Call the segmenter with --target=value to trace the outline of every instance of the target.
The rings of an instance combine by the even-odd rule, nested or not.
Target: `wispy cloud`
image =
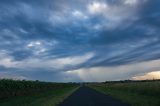
[[[3,67],[0,71],[4,72],[7,70],[8,75],[12,73],[32,79],[38,79],[62,81],[63,77],[68,78],[68,81],[74,80],[78,81],[82,80],[97,81],[108,80],[125,79],[133,77],[135,75],[133,72],[137,75],[143,73],[153,71],[152,68],[151,61],[156,60],[158,61],[160,57],[160,47],[159,43],[160,39],[159,31],[160,21],[159,19],[160,15],[159,8],[160,0],[86,0],[41,0],[37,1],[29,0],[20,0],[8,1],[2,0],[0,3],[0,58],[0,65]],[[139,64],[143,66],[139,71],[129,71],[132,69],[127,67],[134,64]],[[148,62],[147,68],[144,68],[142,62]],[[123,70],[119,67],[123,67],[127,68]],[[42,78],[42,74],[47,76]],[[109,71],[114,70],[116,71]]]
[[[96,67],[86,68],[82,68],[75,70],[71,70],[64,72],[67,74],[72,76],[73,75],[77,76],[83,81],[97,81],[101,82],[102,81],[119,80],[134,79],[138,80],[143,79],[156,79],[160,77],[158,73],[160,73],[157,71],[156,73],[156,70],[159,70],[160,68],[159,63],[160,65],[160,60],[155,60],[153,61],[145,62],[129,64],[127,65],[123,65],[111,67]],[[140,76],[139,74],[144,74],[145,75]],[[155,72],[151,72],[154,70]],[[143,73],[148,73],[146,74]]]

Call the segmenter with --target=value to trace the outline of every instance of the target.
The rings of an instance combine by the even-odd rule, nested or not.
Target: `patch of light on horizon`
[[[147,80],[160,79],[160,71],[152,71],[154,72],[149,72],[142,75],[139,75],[132,78],[134,80]]]

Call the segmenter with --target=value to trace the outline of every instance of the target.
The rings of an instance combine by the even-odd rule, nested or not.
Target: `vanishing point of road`
[[[83,86],[81,87],[66,99],[58,106],[129,106],[128,104],[124,103],[122,103],[122,102],[107,95],[100,93],[95,90],[88,87]]]

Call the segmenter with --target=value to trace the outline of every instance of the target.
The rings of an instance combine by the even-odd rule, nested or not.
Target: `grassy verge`
[[[158,82],[142,82],[140,83],[125,83],[109,84],[98,84],[90,85],[90,87],[96,89],[98,91],[102,92],[102,93],[110,95],[114,97],[123,101],[124,102],[131,104],[133,106],[160,106],[160,83]]]
[[[0,106],[55,106],[61,102],[68,96],[72,93],[79,87],[75,86],[72,86],[74,87],[65,87],[60,89],[56,89],[43,92],[37,94],[37,93],[32,95],[24,96],[20,96],[12,98],[11,98],[4,100],[0,100]]]

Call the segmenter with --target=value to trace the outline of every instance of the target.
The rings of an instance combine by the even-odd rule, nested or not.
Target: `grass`
[[[114,97],[123,101],[124,102],[131,104],[133,106],[160,106],[160,82],[158,81],[156,82],[140,82],[124,83],[118,83],[102,84],[94,84],[90,85],[90,87],[96,89],[98,91],[102,92],[102,93],[110,95]]]
[[[3,87],[3,91],[7,93],[8,91],[8,98],[4,98],[0,99],[0,106],[55,106],[61,102],[66,98],[78,88],[78,86],[77,84],[73,84],[67,83],[69,84],[57,83],[51,83],[41,82],[27,81],[27,84],[31,86],[26,88],[25,86],[27,86],[26,83],[26,81],[15,81],[7,80],[9,81],[4,81],[2,82],[7,82],[7,84],[5,83],[3,83],[3,86],[1,85]],[[24,95],[16,95],[12,96],[10,96],[10,93],[15,93],[20,92],[18,91],[22,92],[21,94],[23,94],[23,92],[23,91],[25,92]],[[5,91],[4,87],[9,88]],[[23,87],[24,89],[24,90],[20,88],[19,86]],[[0,91],[0,94],[4,94],[4,93]],[[36,87],[37,84],[40,88]],[[29,94],[25,94],[27,93],[28,90],[29,92]],[[14,83],[16,83],[16,87],[15,87]],[[11,81],[12,83],[12,84],[10,83]],[[35,91],[37,89],[38,91]],[[12,86],[13,84],[14,86]],[[13,87],[13,91],[12,89]],[[35,92],[33,92],[34,90]]]
[[[71,87],[67,88],[48,91],[32,95],[24,96],[20,96],[12,98],[7,99],[5,100],[1,100],[0,102],[0,106],[55,106],[61,102],[77,89],[76,85],[75,87]]]

